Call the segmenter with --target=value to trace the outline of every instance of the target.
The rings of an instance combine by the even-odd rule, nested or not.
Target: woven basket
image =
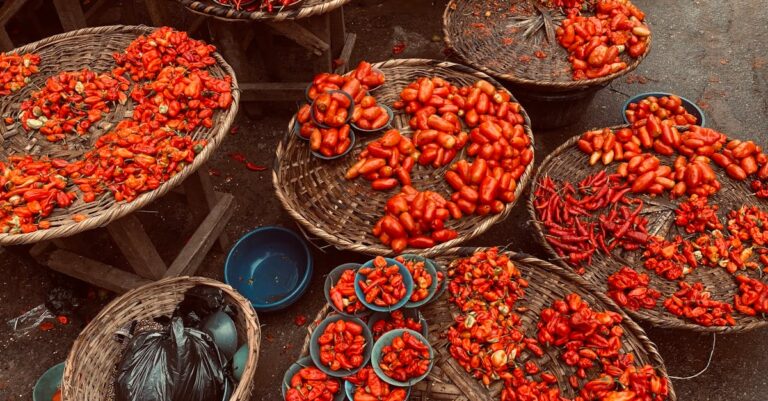
[[[253,388],[253,381],[258,363],[261,334],[258,318],[250,302],[228,285],[204,277],[176,277],[158,281],[135,289],[114,300],[103,309],[79,335],[73,345],[66,362],[62,384],[63,399],[70,401],[79,401],[102,400],[115,379],[113,369],[122,357],[123,345],[116,341],[115,334],[118,330],[136,320],[149,319],[171,315],[176,307],[182,300],[186,291],[196,286],[201,285],[220,289],[224,292],[226,300],[237,309],[236,323],[239,344],[247,343],[250,350],[243,374],[229,401],[249,401]]]
[[[583,279],[571,272],[526,254],[509,252],[510,256],[529,284],[524,298],[520,302],[528,302],[524,305],[529,308],[522,316],[524,334],[535,337],[536,325],[540,311],[550,306],[555,299],[563,299],[568,293],[577,293],[591,306],[599,310],[612,310],[621,314],[624,319],[622,325],[625,331],[622,351],[635,354],[637,364],[650,364],[658,370],[660,376],[666,378],[669,385],[669,401],[675,401],[677,397],[668,376],[664,363],[655,346],[640,327],[628,317],[606,295],[589,291]],[[435,351],[436,362],[427,379],[412,387],[411,400],[424,400],[487,401],[498,400],[502,387],[502,382],[493,383],[488,389],[472,377],[453,359],[448,350],[449,343],[445,337],[448,329],[454,322],[453,315],[458,310],[448,301],[449,295],[445,293],[437,300],[420,310],[429,324],[429,340]],[[520,365],[532,357],[543,371],[548,370],[556,376],[564,397],[571,399],[575,394],[568,382],[568,377],[576,370],[565,365],[555,352],[546,349],[544,357],[538,358],[525,351],[519,360]],[[457,258],[469,256],[482,248],[461,247],[449,249],[435,260],[446,267]],[[319,313],[314,322],[310,324],[301,355],[307,355],[311,333],[320,321],[332,310],[326,305]]]
[[[290,214],[308,231],[340,249],[346,249],[368,254],[391,255],[393,251],[371,234],[372,227],[383,214],[386,201],[400,189],[384,192],[371,190],[369,181],[361,179],[350,181],[343,179],[346,171],[369,142],[378,139],[378,135],[357,134],[355,148],[344,158],[329,162],[311,156],[308,144],[291,133],[295,117],[289,123],[287,133],[278,146],[273,172],[273,182],[279,199]],[[484,74],[464,66],[448,62],[420,59],[398,59],[375,64],[386,76],[386,83],[376,90],[375,95],[380,103],[390,105],[397,100],[402,89],[417,78],[425,76],[440,76],[458,85],[472,84],[479,79],[490,80],[497,88],[503,88],[500,84]],[[507,204],[502,214],[485,216],[469,216],[447,222],[446,226],[459,232],[459,236],[455,239],[428,249],[408,249],[403,252],[427,256],[436,255],[484,232],[494,224],[504,220],[509,214],[515,202]],[[417,165],[412,172],[413,187],[419,190],[431,190],[447,196],[452,191],[443,178],[448,166],[437,169]],[[398,110],[391,125],[405,133],[410,133],[407,114]],[[514,197],[519,198],[531,174],[533,162],[528,166],[518,182]],[[521,108],[521,113],[525,119],[525,128],[533,146],[533,138],[527,114]],[[462,158],[465,153],[461,152],[455,160]]]
[[[240,96],[234,72],[220,55],[215,53],[217,64],[208,70],[217,77],[232,75],[233,104],[227,112],[218,111],[213,115],[214,129],[207,129],[201,126],[190,134],[194,139],[207,139],[208,143],[192,163],[154,191],[144,193],[132,202],[116,202],[108,191],[93,202],[87,204],[78,199],[70,208],[55,210],[47,219],[51,224],[51,228],[26,234],[0,234],[0,245],[17,245],[73,235],[77,233],[106,225],[112,221],[141,208],[165,194],[205,163],[223,140],[236,116]],[[47,79],[60,72],[89,68],[97,72],[107,72],[116,66],[111,54],[122,51],[138,36],[152,32],[154,28],[143,26],[127,26],[115,25],[77,30],[50,37],[13,50],[19,53],[37,53],[41,56],[40,73],[31,76],[31,82],[21,90],[0,100],[0,115],[17,117],[21,102],[29,97],[34,90],[44,86]],[[72,141],[51,143],[38,133],[28,134],[18,123],[8,126],[0,123],[0,161],[12,154],[30,154],[36,156],[46,156],[72,160],[80,158],[100,136],[123,119],[130,118],[134,101],[130,100],[124,105],[117,105],[114,111],[89,130],[89,134]],[[70,217],[76,214],[86,215],[87,219],[79,223],[74,222]],[[74,190],[79,193],[79,189],[73,186]]]
[[[250,12],[236,9],[218,4],[210,0],[175,0],[189,10],[195,13],[223,20],[238,21],[264,21],[277,22],[287,20],[296,20],[324,14],[332,11],[350,2],[352,0],[304,0],[300,7],[293,8],[293,7],[274,13],[259,11]]]
[[[526,16],[538,13],[534,0],[490,2],[486,0],[451,0],[446,7],[443,16],[444,37],[447,44],[464,62],[496,78],[520,85],[553,91],[562,91],[580,89],[605,84],[635,69],[649,52],[651,43],[650,36],[646,53],[636,59],[632,58],[626,52],[620,56],[628,65],[626,69],[604,77],[593,79],[574,81],[567,50],[560,45],[552,35],[552,42],[547,41],[544,27],[526,39],[523,28],[515,31],[507,27],[512,16]],[[562,11],[539,8],[555,17],[564,18]],[[543,51],[547,57],[539,58],[534,55],[535,51]],[[553,21],[555,28],[559,23]],[[486,12],[490,12],[490,16],[486,17]]]
[[[655,309],[626,310],[632,317],[648,322],[657,327],[682,329],[700,332],[732,333],[745,331],[768,325],[768,320],[746,316],[734,311],[736,326],[722,326],[706,327],[691,323],[683,317],[676,316],[666,311],[661,302],[679,289],[676,281],[667,280],[645,269],[643,265],[641,252],[624,252],[611,257],[596,252],[592,260],[592,265],[587,267],[583,277],[595,292],[607,293],[608,289],[607,278],[624,266],[629,266],[640,272],[645,271],[650,275],[650,287],[657,289],[663,296]],[[605,167],[600,164],[593,166],[588,165],[588,156],[576,147],[579,136],[575,136],[547,156],[540,167],[533,182],[527,205],[538,240],[559,265],[572,270],[557,254],[545,239],[543,228],[533,205],[533,195],[541,178],[548,175],[556,181],[565,180],[575,183],[590,175],[598,172]],[[676,235],[686,235],[684,231],[674,224],[675,216],[674,210],[680,201],[670,200],[666,195],[655,199],[643,194],[645,205],[642,214],[648,218],[649,233],[671,238]],[[755,198],[746,182],[738,182],[728,177],[723,169],[715,168],[715,172],[722,185],[721,190],[713,196],[708,197],[712,203],[720,206],[718,214],[722,222],[729,209],[740,207],[742,204],[766,206],[766,202]],[[712,294],[712,297],[720,301],[731,303],[738,289],[735,279],[723,269],[700,266],[686,277],[685,281],[690,282],[701,281]],[[654,154],[665,164],[671,166],[675,156],[670,157]],[[740,271],[756,279],[757,273],[750,271]],[[615,165],[609,165],[609,171],[615,171]],[[611,129],[625,128],[618,126]]]

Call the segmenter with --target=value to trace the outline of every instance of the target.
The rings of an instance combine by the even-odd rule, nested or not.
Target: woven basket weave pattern
[[[613,310],[625,317],[622,325],[625,330],[622,351],[635,354],[637,364],[650,364],[656,368],[660,376],[667,379],[670,390],[669,401],[675,401],[677,397],[669,380],[664,363],[655,346],[640,327],[628,317],[605,295],[589,291],[583,279],[571,272],[528,255],[509,253],[512,259],[529,283],[525,297],[518,301],[516,306],[524,306],[529,309],[521,314],[523,331],[526,335],[536,337],[536,324],[541,310],[550,306],[555,299],[563,299],[568,293],[577,293],[591,306],[599,310]],[[453,314],[458,312],[445,292],[439,300],[431,303],[421,310],[429,325],[429,340],[436,353],[436,364],[428,379],[413,386],[410,399],[421,400],[460,400],[483,401],[498,400],[502,387],[501,382],[493,383],[488,390],[463,370],[451,356],[448,349],[449,342],[443,337],[454,321]],[[574,391],[568,384],[568,376],[575,374],[575,369],[566,366],[558,356],[560,351],[553,348],[545,347],[545,356],[533,359],[543,371],[548,370],[558,378],[558,384],[566,397],[574,397]],[[451,248],[435,259],[439,265],[448,267],[454,259],[471,255],[482,248]],[[309,327],[302,354],[307,356],[311,333],[318,322],[325,318],[331,310],[327,306],[321,310],[316,319]],[[517,360],[520,365],[533,356],[527,351]]]
[[[258,318],[250,302],[228,285],[202,277],[178,277],[161,280],[135,289],[114,300],[101,311],[78,336],[67,358],[62,383],[62,394],[64,400],[79,401],[102,400],[114,378],[112,370],[122,357],[123,345],[116,340],[115,332],[136,320],[151,319],[163,316],[170,316],[176,307],[182,300],[186,291],[198,285],[213,287],[223,290],[227,302],[233,305],[237,311],[236,324],[239,344],[247,343],[251,350],[240,382],[235,389],[229,401],[249,401],[253,388],[253,381],[258,363],[261,334]]]
[[[400,189],[384,192],[371,190],[369,182],[360,178],[351,182],[344,179],[344,174],[368,143],[379,138],[378,134],[356,134],[356,147],[344,158],[329,162],[320,160],[311,155],[307,142],[299,139],[291,131],[294,126],[293,118],[289,123],[285,138],[278,145],[272,180],[278,197],[289,213],[311,233],[341,249],[347,249],[368,254],[389,255],[393,252],[370,233],[376,221],[383,216],[386,201]],[[483,74],[460,65],[432,60],[407,59],[389,61],[373,65],[385,73],[387,82],[374,93],[380,103],[390,105],[397,100],[402,89],[417,78],[429,76],[440,76],[457,85],[469,85],[480,79],[487,79],[500,88],[499,84]],[[508,204],[502,214],[485,216],[466,216],[461,219],[448,221],[445,225],[458,231],[458,238],[428,249],[411,249],[404,252],[426,255],[436,255],[484,232],[492,225],[505,219],[515,202]],[[442,176],[449,166],[438,169],[417,165],[412,172],[413,186],[420,191],[431,190],[447,196],[452,192]],[[392,125],[405,133],[410,133],[407,114],[397,111]],[[518,181],[515,197],[519,198],[532,170],[532,161]],[[525,117],[525,128],[533,147],[533,138],[527,114],[522,109],[521,114]],[[466,156],[463,150],[455,160]]]
[[[691,323],[683,317],[678,317],[666,311],[660,302],[679,289],[676,281],[667,280],[644,268],[641,252],[624,252],[614,258],[610,258],[601,253],[596,253],[593,257],[592,265],[587,267],[584,277],[594,291],[604,293],[608,291],[607,278],[624,266],[629,266],[640,272],[648,273],[650,280],[650,287],[659,290],[663,296],[655,309],[626,310],[630,315],[637,319],[646,321],[658,327],[683,329],[702,332],[714,332],[725,333],[745,331],[765,326],[768,321],[734,312],[735,326],[706,327]],[[553,257],[559,258],[555,251],[545,240],[543,228],[533,205],[533,195],[541,178],[548,175],[555,181],[567,180],[573,183],[578,182],[587,176],[598,172],[605,167],[599,164],[593,167],[589,166],[587,162],[588,156],[579,150],[575,145],[579,138],[577,135],[566,142],[548,156],[543,162],[534,179],[527,205],[533,221],[538,240]],[[709,197],[711,203],[719,205],[718,214],[722,221],[729,210],[739,208],[742,204],[766,206],[752,195],[747,182],[738,182],[729,178],[722,168],[714,168],[722,187],[716,195]],[[641,196],[645,203],[643,215],[649,218],[649,232],[670,238],[676,235],[686,235],[684,231],[674,224],[675,216],[674,209],[679,201],[672,203],[666,195],[656,198]],[[701,281],[714,299],[731,304],[734,295],[738,293],[738,287],[734,278],[722,268],[714,268],[707,266],[700,266],[684,279],[689,282]],[[672,166],[674,158],[655,154],[664,164]],[[566,268],[571,269],[564,261],[558,259],[558,264]],[[615,170],[615,165],[607,166],[609,172]],[[610,127],[617,129],[622,127]]]
[[[89,204],[77,200],[70,208],[55,210],[47,219],[51,224],[51,228],[26,234],[0,234],[0,245],[15,245],[68,236],[104,225],[143,207],[166,193],[206,162],[223,140],[236,116],[240,96],[235,75],[230,66],[216,53],[217,64],[208,69],[212,75],[218,77],[231,75],[233,84],[233,103],[228,111],[215,111],[213,118],[214,129],[200,127],[190,134],[195,139],[207,139],[208,143],[192,163],[155,190],[141,195],[132,202],[115,202],[111,194],[105,193]],[[32,92],[44,86],[47,79],[60,72],[88,68],[97,72],[107,72],[116,66],[112,54],[124,51],[131,41],[140,35],[150,33],[155,29],[143,26],[105,26],[74,31],[50,37],[14,50],[19,53],[37,53],[41,56],[40,72],[30,77],[32,81],[21,90],[4,98],[0,105],[0,112],[4,116],[17,116],[21,102],[29,97]],[[68,142],[51,143],[38,133],[28,133],[17,123],[10,126],[0,125],[0,160],[12,154],[26,154],[55,157],[71,160],[80,158],[99,137],[120,121],[131,117],[133,102],[130,98],[126,105],[119,105],[84,136]],[[70,217],[76,214],[84,214],[89,218],[77,224]]]
[[[296,8],[290,7],[277,13],[270,13],[262,11],[258,11],[250,12],[236,9],[218,4],[210,0],[175,0],[191,11],[200,14],[213,17],[224,20],[259,21],[263,21],[278,22],[288,20],[296,20],[325,14],[343,6],[352,0],[305,0]]]
[[[579,89],[604,84],[634,70],[640,63],[650,50],[651,40],[649,36],[648,50],[638,59],[631,58],[626,52],[620,56],[628,65],[626,69],[600,78],[576,81],[572,80],[572,68],[568,58],[568,52],[554,38],[552,43],[547,42],[543,28],[527,40],[524,36],[524,30],[515,31],[507,26],[511,21],[507,18],[513,15],[528,15],[536,12],[532,2],[537,0],[526,0],[521,2],[501,1],[507,7],[493,7],[496,3],[485,0],[451,0],[446,7],[443,17],[444,38],[448,46],[466,63],[496,78],[521,85],[558,90]],[[540,58],[535,56],[535,51],[543,51],[546,57]],[[491,11],[491,17],[485,17],[485,11]],[[514,7],[514,14],[510,11]]]

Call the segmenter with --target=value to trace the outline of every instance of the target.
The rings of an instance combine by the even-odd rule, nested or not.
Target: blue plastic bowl
[[[413,280],[407,268],[402,264],[391,258],[385,258],[389,267],[394,264],[399,267],[399,271],[403,278],[403,282],[406,288],[406,295],[397,303],[387,307],[383,307],[372,304],[365,301],[365,295],[359,284],[360,280],[365,281],[365,276],[361,274],[359,270],[355,277],[355,290],[358,297],[365,306],[370,309],[377,312],[390,312],[401,308],[405,306],[412,294],[413,286]],[[373,267],[373,259],[360,266],[363,267]]]
[[[380,128],[368,130],[360,128],[353,122],[350,123],[353,129],[358,132],[365,134],[370,134],[380,132],[389,129],[393,120],[394,116],[392,109],[389,106],[382,104],[377,105],[384,108],[387,113],[389,118],[386,124]]]
[[[337,377],[345,377],[355,374],[365,366],[370,359],[373,346],[373,339],[370,331],[363,321],[357,318],[339,315],[335,314],[328,317],[322,321],[312,333],[310,340],[310,355],[314,364],[322,371],[330,376]],[[365,339],[365,348],[363,354],[363,362],[358,368],[352,369],[343,369],[334,371],[321,363],[320,356],[320,346],[317,341],[328,325],[340,320],[347,322],[353,322],[362,326],[363,330],[363,335]]]
[[[225,264],[224,272],[225,282],[233,287],[250,301],[256,311],[274,311],[286,308],[300,298],[307,288],[313,272],[313,258],[305,242],[293,231],[280,227],[269,226],[257,228],[239,239],[229,252]]]
[[[347,400],[354,400],[354,394],[357,389],[358,386],[348,381],[344,381],[344,388],[347,398]],[[411,393],[411,389],[412,388],[408,387],[406,388],[404,387],[407,391],[406,399],[407,401]]]
[[[412,386],[426,378],[434,365],[434,350],[427,340],[420,334],[412,330],[404,329],[397,329],[386,333],[379,338],[374,345],[371,360],[371,365],[378,376],[384,381],[391,385],[399,387],[408,387]],[[380,367],[381,352],[383,347],[391,344],[393,339],[402,335],[405,331],[417,338],[429,347],[430,363],[426,373],[421,376],[411,379],[407,382],[401,382],[387,376]]]
[[[666,96],[670,96],[675,94],[663,92],[649,92],[647,93],[641,93],[629,98],[622,106],[622,113],[623,119],[626,124],[630,124],[626,116],[626,112],[630,103],[636,103],[645,98],[652,96],[659,98]],[[699,126],[704,127],[706,121],[704,113],[702,109],[697,104],[686,98],[678,95],[675,95],[681,98],[683,107],[691,114],[697,118]]]
[[[416,309],[403,309],[402,311],[405,319],[412,318],[420,322],[422,326],[421,334],[425,337],[429,336],[428,335],[428,325],[422,314]],[[391,313],[381,312],[377,312],[369,317],[367,324],[373,336],[373,327],[375,323],[383,319],[388,319]],[[378,340],[377,337],[373,339]]]
[[[405,305],[405,308],[417,308],[426,304],[431,301],[436,294],[438,289],[437,280],[437,273],[436,268],[432,260],[431,260],[419,255],[409,254],[402,254],[401,256],[406,260],[420,262],[418,261],[424,262],[426,271],[432,276],[432,283],[429,288],[427,297],[419,301],[415,302],[408,301]],[[414,289],[416,285],[414,280]]]
[[[335,306],[330,297],[330,289],[334,286],[345,270],[357,270],[361,265],[358,263],[345,263],[334,268],[326,277],[324,285],[324,294],[327,302],[335,312],[345,316],[356,317],[368,316],[371,312],[367,308],[355,314],[352,314],[341,311]]]
[[[290,387],[290,381],[293,376],[301,369],[305,367],[314,367],[315,365],[310,357],[304,357],[293,363],[289,368],[284,375],[283,379],[283,383],[281,387],[283,399],[285,399],[286,392]],[[345,397],[345,392],[340,385],[344,384],[338,379],[334,378],[335,380],[339,381],[340,386],[339,391],[334,398],[334,401],[344,401]]]
[[[64,361],[50,368],[44,373],[40,377],[35,384],[33,390],[33,401],[50,401],[55,393],[60,387],[63,375],[65,365]]]

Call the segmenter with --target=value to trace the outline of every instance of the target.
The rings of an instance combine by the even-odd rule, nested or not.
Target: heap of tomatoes
[[[556,36],[559,43],[568,50],[573,70],[573,79],[578,80],[599,78],[627,69],[627,63],[621,60],[619,54],[626,51],[633,59],[644,55],[650,42],[650,31],[644,21],[645,14],[629,1],[615,0],[598,0],[594,7],[594,16],[583,16],[579,8],[570,8],[566,17],[556,31]]]
[[[5,96],[18,91],[27,85],[30,81],[30,76],[39,72],[40,56],[36,54],[29,53],[20,55],[16,53],[6,54],[8,53],[0,53],[0,86],[0,96]]]
[[[0,190],[0,228],[1,232],[22,233],[49,228],[51,224],[45,219],[56,207],[67,208],[77,199],[87,203],[95,201],[98,195],[110,191],[116,201],[131,201],[141,194],[155,189],[189,165],[204,148],[206,141],[188,135],[200,127],[213,128],[213,115],[218,110],[228,109],[232,105],[231,77],[214,77],[203,69],[215,63],[213,56],[214,47],[189,38],[186,33],[163,27],[146,36],[142,35],[130,44],[124,53],[114,54],[118,66],[109,73],[96,73],[87,69],[71,72],[62,72],[49,78],[44,87],[34,92],[21,105],[20,121],[23,128],[30,131],[36,130],[50,142],[68,140],[68,135],[83,136],[118,103],[126,103],[129,98],[127,92],[133,80],[133,89],[130,96],[135,105],[132,116],[117,123],[114,128],[92,142],[92,146],[80,158],[71,161],[23,156],[10,156],[8,163],[0,165],[5,183]],[[71,217],[76,222],[84,220],[87,216],[79,214]]]

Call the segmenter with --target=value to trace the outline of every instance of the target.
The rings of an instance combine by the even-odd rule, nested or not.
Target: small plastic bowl
[[[295,136],[301,140],[305,141],[309,141],[309,138],[306,138],[302,136],[300,132],[301,128],[301,123],[296,119],[294,119],[294,125],[292,129]]]
[[[647,93],[641,93],[629,98],[622,106],[622,117],[626,124],[631,124],[626,117],[626,112],[628,109],[630,103],[636,103],[643,99],[652,96],[659,98],[666,96],[672,96],[672,93],[660,92],[649,92]],[[697,104],[686,98],[678,95],[674,95],[680,97],[683,107],[691,114],[697,118],[699,126],[704,127],[706,121],[704,113],[702,109]]]
[[[304,357],[293,363],[285,373],[283,379],[283,383],[281,387],[283,400],[286,398],[286,393],[290,387],[290,382],[291,378],[303,368],[306,367],[315,367],[315,365],[310,357]],[[345,397],[345,392],[342,388],[342,383],[340,379],[334,377],[333,379],[338,380],[340,385],[339,392],[335,396],[333,400],[336,401],[344,401]]]
[[[351,270],[356,271],[361,265],[358,263],[345,263],[334,268],[326,277],[324,285],[324,294],[327,302],[335,312],[344,316],[355,317],[362,317],[370,314],[370,310],[365,309],[355,314],[346,313],[335,306],[330,297],[330,290],[338,281],[344,271]]]
[[[411,296],[413,288],[413,280],[407,268],[402,264],[391,258],[385,258],[387,262],[388,266],[397,265],[400,273],[403,277],[403,282],[406,289],[406,295],[397,303],[388,307],[384,307],[369,303],[365,301],[365,295],[362,289],[359,285],[360,280],[365,281],[365,277],[358,271],[355,277],[355,290],[359,300],[368,308],[377,312],[392,312],[405,306]],[[373,267],[373,259],[360,266],[363,267]]]
[[[343,153],[338,155],[330,156],[326,156],[318,152],[310,150],[310,151],[313,156],[323,160],[333,160],[341,158],[349,154],[354,147],[356,142],[356,137],[354,131],[350,130],[350,134],[349,132],[351,142],[349,148]]]
[[[388,114],[389,118],[386,124],[378,129],[368,130],[363,129],[358,127],[354,122],[349,122],[354,130],[361,133],[366,134],[376,133],[384,130],[390,128],[392,122],[394,117],[393,111],[390,107],[383,104],[378,104],[378,106],[384,108]]]
[[[313,271],[313,258],[305,241],[292,231],[282,227],[266,226],[252,231],[240,238],[230,251],[225,262],[224,273],[225,282],[234,288],[249,300],[256,311],[274,311],[286,308],[300,298],[308,287]]]
[[[348,98],[350,104],[348,110],[348,114],[344,124],[349,123],[353,112],[355,103],[353,97],[347,93],[343,91],[339,90],[334,90],[325,92],[332,95],[335,93],[339,93]],[[318,122],[315,115],[315,103],[317,99],[311,102],[311,112],[310,114],[312,122],[316,125],[321,128],[334,128],[325,124]],[[340,127],[335,127],[336,128]]]
[[[428,376],[434,364],[434,350],[427,340],[420,334],[412,330],[404,329],[397,329],[386,333],[379,338],[374,345],[371,360],[371,365],[378,376],[384,381],[391,385],[398,387],[410,387],[421,381]],[[411,379],[407,382],[402,382],[392,379],[384,373],[380,366],[381,353],[384,346],[391,344],[393,339],[402,335],[405,332],[407,332],[415,337],[420,341],[427,345],[429,349],[430,363],[426,373],[421,376]]]
[[[366,90],[370,93],[371,92],[373,92],[381,88],[384,84],[383,84],[372,87],[370,87]],[[374,71],[381,73],[383,75],[385,75],[381,70],[373,66],[371,70]],[[385,77],[385,84],[386,82],[386,75]]]
[[[346,394],[347,400],[354,400],[354,394],[358,386],[348,381],[344,381],[344,390]],[[410,396],[411,392],[411,388],[409,387],[400,387],[403,388],[407,391],[406,398],[407,401]]]
[[[438,288],[436,294],[432,298],[429,303],[434,302],[440,298],[447,288],[448,280],[447,271],[442,266],[438,266],[436,262],[432,261],[436,268],[436,272],[443,272],[443,279]]]
[[[330,376],[337,377],[344,377],[355,374],[367,364],[370,360],[373,347],[373,339],[370,331],[363,321],[357,318],[340,315],[331,315],[325,319],[316,327],[312,333],[310,341],[310,355],[314,364],[322,371]],[[318,340],[328,325],[340,320],[357,323],[363,327],[363,335],[365,339],[365,347],[363,355],[363,363],[357,368],[349,370],[340,370],[334,371],[320,362],[320,347]]]
[[[405,308],[417,308],[426,304],[432,300],[438,290],[437,279],[437,272],[435,266],[431,260],[419,255],[409,254],[402,254],[400,256],[407,260],[419,262],[420,261],[424,262],[425,268],[432,278],[432,283],[429,288],[427,297],[419,301],[413,302],[409,301],[405,304]],[[414,280],[414,289],[416,284]]]
[[[50,401],[55,393],[60,388],[64,370],[65,363],[63,362],[49,368],[46,372],[42,374],[35,384],[33,390],[33,401]]]
[[[416,309],[403,309],[402,311],[405,319],[412,318],[417,320],[421,323],[422,327],[421,333],[424,337],[428,337],[428,325],[422,314]],[[372,314],[368,320],[367,324],[373,336],[373,327],[375,323],[383,319],[388,319],[391,313],[383,312],[377,312]],[[387,333],[385,331],[382,335]],[[377,340],[376,338],[373,339]]]

